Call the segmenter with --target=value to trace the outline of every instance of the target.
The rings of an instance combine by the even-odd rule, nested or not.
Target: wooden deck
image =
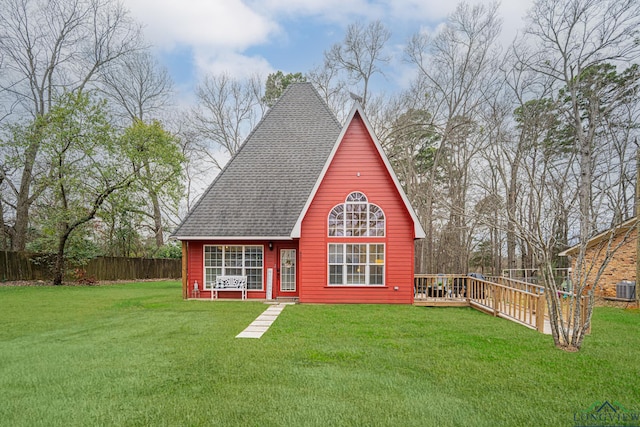
[[[532,284],[504,277],[481,279],[463,275],[437,275],[417,274],[414,278],[414,305],[432,307],[470,307],[494,316],[510,320],[529,328],[537,330],[542,333],[551,334],[551,329],[547,314],[547,305],[543,286]],[[562,298],[563,304],[567,305],[562,311],[568,313],[568,303],[569,298]]]
[[[434,298],[420,298],[416,297],[414,301],[414,306],[437,307],[466,307],[470,306],[470,302],[465,299],[456,299]]]

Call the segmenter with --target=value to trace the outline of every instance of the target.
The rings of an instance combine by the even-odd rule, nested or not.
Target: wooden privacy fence
[[[460,275],[439,275],[417,274],[414,278],[415,305],[432,306],[470,306],[486,313],[511,320],[541,332],[545,332],[545,320],[547,316],[547,306],[544,287],[537,285],[504,277],[497,277],[486,280]],[[560,304],[564,320],[568,321],[572,301],[575,296],[565,292],[561,292]],[[582,297],[582,319],[585,319],[587,304],[586,297]]]
[[[181,259],[173,259],[132,258],[118,257],[98,257],[91,260],[85,265],[78,267],[84,278],[100,280],[126,280],[149,279],[178,279],[181,275]],[[30,280],[48,280],[52,279],[51,263],[45,260],[51,259],[51,255],[36,254],[23,252],[0,251],[0,280],[5,281]],[[72,274],[68,275],[67,279],[73,279],[74,268],[70,268]]]
[[[99,257],[90,261],[87,265],[83,267],[88,277],[94,277],[99,280],[118,280],[141,279],[177,279],[181,277],[181,259],[134,258],[112,257]]]

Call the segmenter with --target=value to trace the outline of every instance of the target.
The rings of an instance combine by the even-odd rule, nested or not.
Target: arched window
[[[328,235],[331,237],[385,237],[385,217],[381,208],[375,204],[369,203],[366,196],[360,192],[352,192],[346,197],[345,202],[335,206],[329,213],[328,222]]]
[[[333,286],[384,286],[385,280],[385,244],[378,239],[374,241],[360,240],[354,243],[353,240],[333,239],[328,244],[328,285]],[[352,192],[346,197],[345,202],[337,205],[330,212],[328,218],[328,235],[333,238],[350,237],[385,237],[385,215],[381,208],[375,204],[369,203],[367,197],[361,192]]]

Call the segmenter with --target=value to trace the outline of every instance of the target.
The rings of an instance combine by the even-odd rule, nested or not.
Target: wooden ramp
[[[482,279],[463,275],[425,275],[415,275],[414,282],[414,305],[432,307],[470,307],[494,316],[503,318],[546,334],[551,334],[551,328],[547,313],[547,306],[543,286],[536,285],[503,277]]]

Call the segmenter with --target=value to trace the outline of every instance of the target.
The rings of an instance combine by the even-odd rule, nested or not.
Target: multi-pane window
[[[328,259],[329,269],[329,285],[384,285],[384,244],[362,244],[340,243],[330,243],[328,247],[329,255]]]
[[[328,235],[332,237],[385,237],[385,217],[381,208],[374,204],[369,203],[365,195],[360,192],[353,192],[348,195],[345,202],[335,206],[330,212],[328,220]]]
[[[217,276],[229,276],[234,275],[247,277],[247,289],[252,290],[263,290],[263,246],[204,246],[205,289],[211,289],[214,282]]]
[[[328,246],[328,267],[329,285],[384,285],[385,245],[381,243],[363,242],[358,239],[358,243],[348,242],[341,243],[331,242]],[[385,215],[380,207],[369,202],[366,196],[361,192],[352,192],[346,197],[345,202],[337,205],[330,212],[328,218],[328,236],[334,238],[373,237],[385,237]]]

